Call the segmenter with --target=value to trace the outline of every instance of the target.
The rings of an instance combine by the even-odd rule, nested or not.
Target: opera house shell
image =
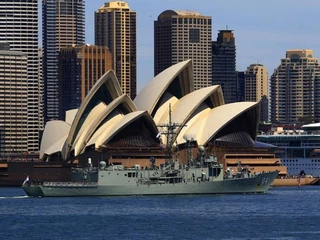
[[[257,134],[259,107],[258,102],[241,102],[225,104],[221,87],[217,85],[195,90],[193,84],[192,61],[188,60],[171,66],[153,78],[139,93],[133,101],[126,95],[122,93],[121,88],[115,74],[112,70],[104,74],[96,83],[86,97],[79,109],[67,111],[65,121],[51,121],[46,124],[41,143],[40,158],[46,161],[57,160],[73,161],[81,159],[97,158],[97,161],[114,158],[119,159],[147,159],[151,156],[163,157],[166,138],[164,132],[169,120],[175,124],[174,141],[175,145],[183,149],[187,142],[192,141],[194,145],[207,147],[214,146],[244,146],[253,145]]]

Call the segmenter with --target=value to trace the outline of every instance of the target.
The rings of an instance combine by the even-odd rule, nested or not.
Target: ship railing
[[[307,178],[315,178],[311,175],[289,175],[285,176],[279,176],[276,178],[287,179],[292,179]]]
[[[77,187],[92,186],[96,186],[97,184],[97,182],[87,182],[81,181],[83,182],[45,182],[44,181],[43,186],[50,187]]]
[[[43,185],[43,181],[39,180],[35,180],[31,181],[30,180],[26,182],[25,181],[24,185],[29,186],[38,186]]]

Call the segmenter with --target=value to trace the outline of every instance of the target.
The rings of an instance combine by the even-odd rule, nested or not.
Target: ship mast
[[[168,123],[166,124],[161,124],[157,126],[160,128],[161,128],[161,132],[166,136],[166,153],[165,164],[168,165],[172,165],[174,161],[173,160],[173,146],[176,139],[176,132],[175,130],[180,127],[184,127],[187,125],[183,124],[172,123],[172,118],[171,103],[169,103],[169,116]]]

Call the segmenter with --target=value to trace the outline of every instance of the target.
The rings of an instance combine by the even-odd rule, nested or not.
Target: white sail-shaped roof
[[[95,84],[89,92],[80,107],[76,115],[70,130],[65,147],[64,154],[63,158],[66,159],[73,144],[78,134],[78,132],[81,128],[88,114],[95,105],[102,101],[107,105],[113,101],[113,100],[122,95],[122,91],[118,81],[115,74],[113,70],[110,70],[101,77]]]
[[[144,117],[148,122],[151,126],[154,132],[154,137],[158,133],[157,128],[152,119],[150,115],[147,111],[137,111],[130,113],[122,117],[106,135],[105,134],[103,139],[102,137],[99,144],[100,144],[101,146],[102,142],[107,143],[118,133],[124,128],[133,122],[140,118]]]
[[[166,69],[153,78],[139,93],[134,100],[134,102],[139,110],[147,110],[153,117],[158,109],[155,109],[161,99],[165,95],[170,91],[170,94],[179,98],[183,97],[193,91],[192,60],[187,60],[176,64]]]
[[[119,113],[114,113],[113,116],[108,115],[108,121],[103,124],[95,133],[91,138],[88,143],[86,147],[93,145],[95,145],[95,149],[99,149],[104,143],[104,139],[106,139],[106,136],[109,135],[111,130],[114,129],[116,124],[123,118],[123,114]]]
[[[192,60],[187,60],[174,65],[155,76],[138,95],[133,102],[126,94],[122,94],[119,83],[113,71],[108,72],[96,82],[84,100],[79,109],[70,110],[66,112],[66,122],[58,121],[47,122],[41,143],[40,158],[53,154],[60,153],[65,160],[70,156],[72,150],[72,156],[80,156],[89,148],[91,152],[94,146],[95,151],[105,151],[123,146],[133,147],[146,146],[155,146],[159,143],[155,136],[162,130],[160,126],[158,131],[157,125],[166,125],[169,120],[169,105],[171,105],[171,122],[181,125],[177,129],[175,136],[178,144],[184,144],[186,139],[195,139],[198,145],[208,145],[213,138],[222,141],[223,137],[228,136],[236,131],[247,133],[253,139],[255,137],[258,120],[258,103],[252,102],[246,102],[234,103],[225,105],[222,91],[220,86],[212,86],[193,91]]]
[[[80,151],[81,151],[83,146],[83,142],[84,142],[88,132],[89,131],[91,130],[91,126],[93,126],[101,114],[101,113],[106,111],[107,107],[107,106],[105,103],[101,102],[92,109],[86,118],[79,131],[77,136],[71,149],[73,150],[74,149],[75,150],[75,154],[73,155],[77,156]]]
[[[163,98],[160,104],[159,103],[159,107],[156,112],[153,118],[155,122],[157,125],[159,124],[161,119],[164,115],[168,115],[168,107],[169,105],[173,106],[180,100],[176,97],[171,95],[172,94],[166,93]]]
[[[62,148],[64,144],[65,138],[66,140],[65,136],[69,133],[70,129],[70,125],[63,121],[57,120],[53,120],[55,121],[51,121],[47,122],[43,133],[42,138],[40,149],[40,156],[39,154],[40,159],[43,159],[45,153],[52,153],[61,151]],[[51,147],[54,146],[54,148]]]
[[[257,106],[258,103],[254,102],[241,102],[237,103],[233,103],[224,105],[211,109],[206,115],[199,118],[189,127],[185,134],[189,136],[194,136],[197,141],[198,145],[205,145],[225,126],[231,121],[235,119],[239,116],[244,112],[253,107]],[[178,143],[184,143],[180,136]]]
[[[200,111],[193,115],[193,117],[187,122],[186,123],[184,127],[182,127],[176,139],[178,144],[182,144],[186,142],[186,139],[191,140],[192,137],[196,141],[198,131],[202,131],[203,131],[200,123],[203,121],[204,122],[207,116],[211,109],[207,107],[203,106],[203,107],[204,109]],[[198,127],[199,130],[194,132],[188,130],[198,126]],[[201,109],[202,107],[202,106],[200,107]]]
[[[63,148],[64,145],[68,135],[65,135],[65,136],[61,138],[61,139],[56,142],[51,146],[43,153],[46,155],[51,155],[55,153],[62,152]]]
[[[215,93],[221,91],[221,89],[219,85],[208,87],[197,90],[183,97],[177,101],[175,105],[171,106],[172,110],[172,122],[177,123],[184,125],[190,117],[203,102],[209,98],[210,108],[216,107],[222,105],[224,102],[222,94],[220,94],[219,101],[214,101],[214,95],[219,95],[219,93]],[[164,124],[168,122],[169,116],[168,112],[165,112],[160,121],[159,124]],[[169,108],[169,106],[166,107]]]
[[[69,124],[71,126],[73,122],[78,111],[78,109],[74,109],[66,111],[65,122]]]
[[[88,123],[82,126],[84,130],[82,132],[82,128],[79,132],[80,136],[75,143],[74,147],[75,151],[74,155],[76,156],[80,154],[84,149],[87,144],[87,143],[93,134],[98,128],[103,121],[107,118],[110,113],[120,105],[122,105],[121,111],[126,111],[121,114],[125,115],[126,114],[137,110],[135,106],[129,97],[125,94],[123,94],[123,95],[117,98],[113,101],[107,106],[106,107],[97,109],[97,111],[93,114],[90,113],[86,120],[88,120]]]

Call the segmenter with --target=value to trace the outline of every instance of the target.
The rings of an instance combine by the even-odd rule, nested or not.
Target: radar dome
[[[99,168],[105,168],[106,166],[106,162],[104,161],[100,161],[99,166]]]
[[[204,152],[205,150],[204,145],[203,147],[202,145],[198,147],[200,152]]]

